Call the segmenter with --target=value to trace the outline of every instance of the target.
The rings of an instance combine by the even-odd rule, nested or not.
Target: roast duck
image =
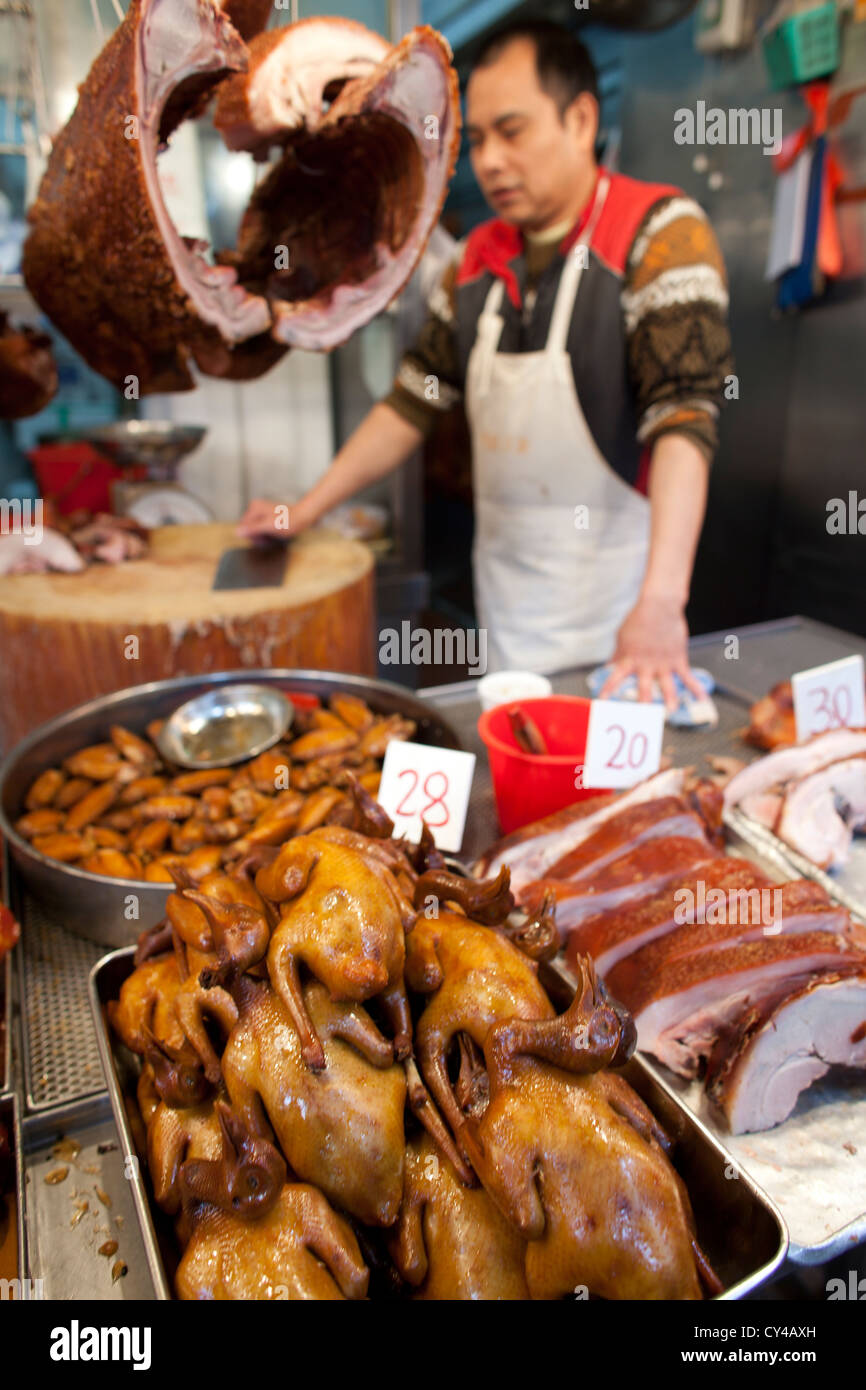
[[[705,1075],[708,1098],[734,1134],[767,1128],[788,1118],[801,1092],[835,1065],[866,1068],[866,931],[816,883],[799,878],[779,886],[750,861],[725,855],[720,848],[720,815],[725,800],[756,813],[772,804],[777,832],[824,854],[841,853],[850,840],[852,823],[866,823],[866,732],[845,730],[773,754],[735,774],[724,791],[674,768],[660,773],[626,793],[588,799],[518,831],[493,846],[475,868],[480,876],[508,869],[518,902],[532,914],[552,900],[567,959],[577,968],[586,957],[635,1018],[639,1045],[684,1078]]]
[[[578,988],[567,1011],[558,1015],[538,979],[538,962],[559,946],[549,899],[538,914],[515,913],[507,870],[481,883],[449,874],[428,833],[417,847],[393,839],[391,822],[354,778],[354,823],[319,827],[279,845],[258,845],[194,884],[180,868],[164,925],[141,938],[134,968],[108,1012],[119,1039],[141,1059],[138,1100],[154,1200],[173,1220],[182,1252],[174,1283],[182,1299],[281,1298],[553,1299],[567,1297],[698,1299],[721,1288],[697,1242],[689,1197],[671,1162],[671,1141],[617,1069],[635,1047],[632,1020],[605,992],[588,957],[575,958]]]
[[[335,693],[326,706],[307,694],[297,697],[305,703],[295,708],[291,736],[253,759],[234,766],[187,772],[164,762],[154,742],[162,725],[154,720],[144,736],[119,725],[111,726],[109,740],[74,751],[59,766],[46,769],[30,785],[14,829],[45,857],[106,877],[173,884],[173,872],[181,868],[194,887],[227,861],[326,824],[347,823],[355,814],[348,786],[350,775],[358,778],[365,789],[375,794],[388,741],[412,738],[416,725],[399,714],[377,716],[362,699],[348,693]]]
[[[34,205],[22,261],[23,275],[35,300],[91,366],[122,390],[136,384],[137,394],[192,389],[194,367],[213,376],[247,380],[263,374],[292,346],[325,351],[344,341],[394,299],[412,274],[440,213],[459,148],[458,84],[447,43],[429,27],[417,27],[395,46],[347,18],[314,18],[264,33],[274,6],[262,0],[131,0],[125,18],[98,57],[81,87],[75,112],[57,137]],[[173,226],[160,189],[157,157],[182,121],[200,116],[215,99],[215,124],[230,150],[246,151],[260,163],[276,152],[272,168],[257,185],[242,221],[237,247],[211,257],[207,244],[184,236]]]

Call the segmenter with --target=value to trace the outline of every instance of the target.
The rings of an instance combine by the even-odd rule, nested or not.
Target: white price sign
[[[798,743],[818,733],[843,727],[866,728],[866,700],[864,696],[864,661],[862,655],[854,655],[794,674],[792,678],[793,699]]]
[[[422,833],[422,821],[426,823],[439,849],[456,852],[461,848],[476,758],[474,754],[402,741],[393,740],[387,744],[377,799],[394,823],[394,835],[418,842]]]
[[[590,710],[586,751],[581,784],[587,788],[622,788],[629,787],[658,771],[661,757],[665,717],[664,705],[630,701],[592,700]]]

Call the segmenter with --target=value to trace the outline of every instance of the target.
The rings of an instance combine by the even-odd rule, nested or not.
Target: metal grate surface
[[[92,967],[109,949],[75,936],[51,921],[34,902],[27,898],[24,914],[19,971],[22,1013],[24,1085],[27,1109],[37,1112],[105,1090],[105,1085],[88,998],[88,976]]]

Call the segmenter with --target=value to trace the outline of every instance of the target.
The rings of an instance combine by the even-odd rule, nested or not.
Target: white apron
[[[504,321],[499,313],[504,286],[498,277],[489,291],[468,363],[466,399],[472,438],[475,509],[474,574],[478,623],[487,630],[488,671],[519,667],[541,673],[607,660],[613,653],[617,629],[636,601],[648,558],[650,503],[615,473],[595,445],[581,408],[566,342],[585,258],[610,182],[603,177],[585,235],[565,259],[545,350],[515,354],[497,352]]]

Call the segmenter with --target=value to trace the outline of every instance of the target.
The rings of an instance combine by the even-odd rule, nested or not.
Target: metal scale
[[[177,524],[199,524],[211,521],[215,518],[209,507],[180,484],[176,477],[180,464],[202,441],[208,431],[203,427],[164,422],[129,420],[93,427],[87,431],[87,440],[121,469],[144,472],[144,476],[115,479],[111,485],[112,510],[118,515],[129,517],[148,528]]]

